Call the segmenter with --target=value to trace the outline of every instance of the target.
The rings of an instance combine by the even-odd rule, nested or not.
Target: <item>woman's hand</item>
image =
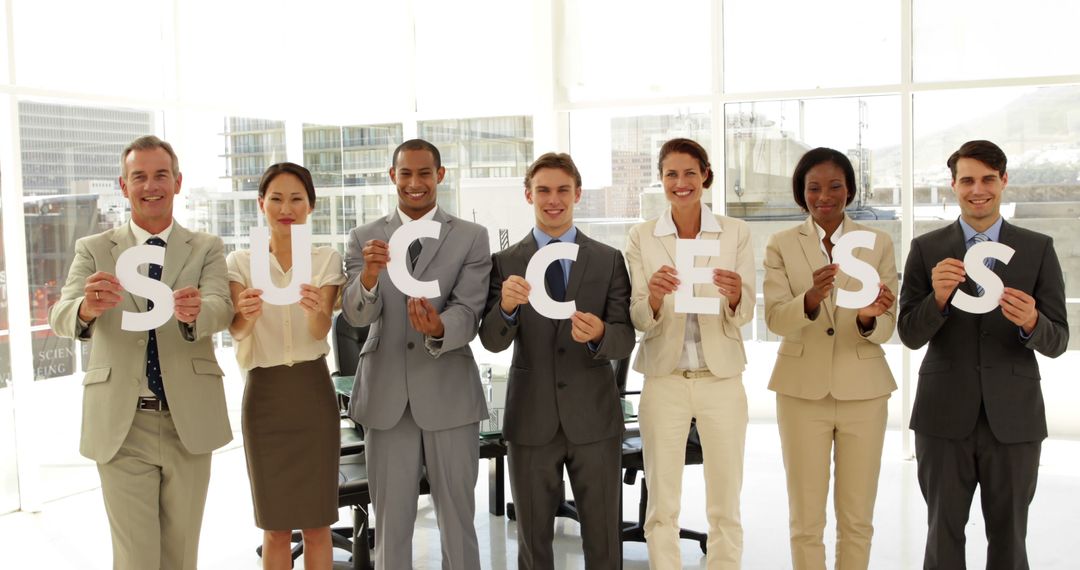
[[[664,264],[650,278],[648,282],[649,298],[649,303],[655,317],[658,312],[663,302],[664,297],[674,292],[678,287],[680,282],[676,277],[677,271],[673,268]]]
[[[261,289],[247,288],[242,291],[237,300],[235,310],[245,321],[255,321],[262,313],[263,302],[261,296],[263,292]]]

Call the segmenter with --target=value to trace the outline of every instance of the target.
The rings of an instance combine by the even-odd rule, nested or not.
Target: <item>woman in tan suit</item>
[[[810,216],[804,223],[771,236],[766,250],[764,292],[768,330],[783,337],[769,387],[777,393],[777,414],[787,478],[792,559],[795,570],[825,569],[824,532],[831,460],[836,455],[834,498],[837,521],[836,569],[868,569],[873,515],[887,414],[887,399],[896,386],[880,345],[890,339],[895,327],[894,295],[898,280],[891,238],[883,232],[855,223],[843,212],[856,193],[854,169],[846,156],[835,150],[817,147],[803,156],[793,174],[793,198]],[[875,267],[881,279],[875,301],[860,310],[836,307],[836,289],[856,290],[860,282],[839,271],[832,258],[833,246],[843,234],[858,230],[877,233],[874,249],[858,248],[853,256]]]
[[[696,418],[703,451],[709,527],[706,557],[710,570],[739,568],[743,544],[739,505],[747,414],[747,404],[741,376],[746,361],[739,327],[751,320],[755,303],[754,266],[748,225],[741,220],[715,215],[701,201],[703,192],[714,179],[705,149],[689,139],[675,139],[663,144],[659,154],[659,170],[670,207],[658,218],[632,227],[626,254],[632,282],[631,321],[643,334],[634,368],[645,375],[639,418],[642,438],[646,482],[650,492],[645,531],[651,567],[663,570],[681,568],[679,541],[679,518],[685,449],[692,417]],[[720,314],[675,313],[673,294],[680,283],[675,267],[676,239],[718,240],[720,253],[698,264],[713,268],[713,284],[695,284],[695,297],[719,297]]]

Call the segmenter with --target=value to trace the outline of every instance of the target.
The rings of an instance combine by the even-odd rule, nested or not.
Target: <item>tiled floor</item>
[[[99,491],[91,491],[48,503],[40,514],[18,513],[0,516],[0,569],[49,568],[108,569],[111,563],[108,527]],[[1032,511],[1028,544],[1033,569],[1076,569],[1080,554],[1080,478],[1080,442],[1052,440],[1044,445],[1044,463]],[[787,516],[784,479],[775,424],[751,424],[748,434],[743,505],[745,536],[744,569],[789,569],[786,522]],[[242,450],[234,446],[215,455],[200,553],[200,569],[256,569],[261,566],[253,550],[260,540],[260,532],[254,527]],[[901,459],[899,432],[888,433],[876,514],[872,569],[901,570],[919,568],[925,530],[925,509],[916,483],[914,462]],[[482,469],[476,490],[478,509],[476,518],[483,568],[499,569],[516,567],[516,523],[488,515],[486,470]],[[440,568],[436,526],[430,500],[421,497],[414,541],[415,563],[418,568]],[[561,519],[557,524],[557,564],[559,568],[583,569],[578,524]],[[686,469],[683,525],[704,530],[703,492],[700,467]],[[968,529],[970,568],[984,567],[985,541],[977,500]],[[627,544],[625,551],[626,568],[648,568],[644,544]],[[682,541],[684,565],[704,569],[704,558],[695,543]],[[636,516],[637,488],[624,487],[626,519]],[[338,552],[340,561],[345,562],[345,553]]]

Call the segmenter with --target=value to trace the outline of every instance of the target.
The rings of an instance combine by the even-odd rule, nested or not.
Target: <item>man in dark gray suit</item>
[[[390,175],[398,190],[398,208],[386,217],[353,229],[350,235],[345,260],[348,279],[343,295],[343,312],[353,326],[371,325],[362,349],[350,404],[350,416],[365,428],[368,475],[376,521],[376,568],[381,569],[412,569],[412,540],[422,468],[426,470],[441,536],[443,569],[472,570],[479,568],[479,550],[473,521],[475,510],[474,490],[479,468],[479,422],[488,418],[477,367],[468,344],[475,336],[484,307],[491,265],[488,237],[485,228],[450,215],[436,207],[437,186],[445,174],[438,149],[426,141],[415,139],[403,143],[394,151]],[[383,273],[389,260],[389,238],[401,225],[422,218],[441,223],[439,240],[421,239],[410,244],[408,265],[413,276],[420,281],[438,280],[441,296],[435,299],[409,298]]]
[[[620,473],[623,424],[620,397],[609,361],[628,357],[636,341],[629,317],[630,282],[621,252],[587,237],[573,225],[573,207],[581,198],[581,176],[569,155],[546,153],[531,164],[525,179],[525,198],[535,209],[536,227],[522,241],[494,255],[486,313],[480,328],[480,338],[486,349],[499,353],[514,342],[513,363],[510,371],[503,436],[509,445],[509,470],[518,523],[519,569],[553,569],[552,541],[555,513],[562,500],[563,467],[567,468],[581,523],[586,569],[619,568],[621,561]],[[554,301],[574,300],[577,310],[569,320],[553,320],[539,314],[529,302],[530,288],[524,277],[529,260],[540,248],[556,241],[577,243],[579,247],[576,261],[560,260],[550,264],[545,275],[548,293]]]
[[[925,569],[965,569],[965,528],[975,487],[979,485],[988,541],[987,569],[1027,569],[1026,536],[1028,509],[1035,492],[1041,443],[1048,433],[1035,351],[1052,358],[1067,350],[1068,334],[1063,277],[1051,237],[1006,223],[1000,215],[1001,198],[1008,181],[1005,153],[990,141],[969,141],[947,160],[962,217],[955,223],[912,240],[901,291],[898,331],[904,344],[914,349],[930,343],[922,363],[910,427],[915,431],[919,481],[928,509],[929,526],[924,563]],[[977,297],[983,289],[968,278],[962,260],[968,247],[983,241],[997,241],[1017,250],[1008,264],[994,260],[992,268],[1006,286],[996,309],[986,314],[969,314],[949,305],[958,289]]]

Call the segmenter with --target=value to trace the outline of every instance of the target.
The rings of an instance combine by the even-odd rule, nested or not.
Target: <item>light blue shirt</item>
[[[961,217],[959,221],[964,235],[966,248],[969,249],[975,243],[973,239],[977,231],[973,228]],[[1003,218],[999,216],[998,220],[989,228],[982,233],[988,237],[989,241],[998,242],[1003,221]]]
[[[534,228],[532,233],[539,249],[547,245],[556,238],[563,243],[575,243],[577,234],[576,226],[570,226],[572,227],[560,236],[550,236],[538,228]],[[564,289],[568,284],[569,274],[572,261],[568,259],[562,259],[558,261],[562,265],[564,280]]]

